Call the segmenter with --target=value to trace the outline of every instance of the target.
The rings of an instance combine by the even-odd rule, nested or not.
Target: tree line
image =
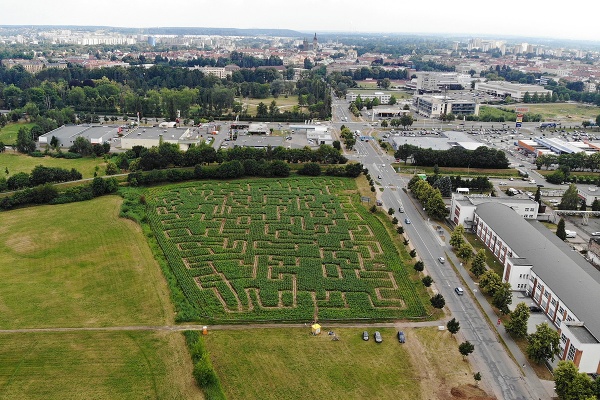
[[[33,75],[18,66],[8,69],[0,66],[0,107],[19,111],[30,116],[41,115],[54,119],[54,115],[45,115],[49,111],[69,107],[74,110],[94,113],[135,115],[139,112],[141,117],[175,119],[180,115],[183,119],[197,116],[218,116],[229,110],[238,114],[244,111],[240,104],[237,110],[233,111],[236,97],[260,98],[297,95],[301,106],[297,111],[306,118],[327,118],[330,114],[330,95],[323,77],[316,72],[308,72],[296,82],[285,80],[281,73],[273,69],[241,70],[233,72],[232,76],[221,79],[212,75],[185,68],[156,65],[150,68],[137,67],[125,68],[119,67],[88,70],[73,66],[62,70],[50,68]]]
[[[70,170],[56,167],[46,167],[38,164],[30,173],[20,172],[13,175],[8,178],[0,177],[0,191],[12,190],[16,190],[28,187],[32,187],[49,183],[56,183],[72,181],[82,179],[82,174],[74,168]]]
[[[425,149],[409,144],[403,144],[395,152],[396,159],[402,160],[406,163],[409,158],[412,158],[414,164],[422,166],[457,167],[490,168],[488,169],[504,169],[508,168],[509,162],[505,154],[502,150],[498,150],[481,146],[474,150],[468,150],[457,146],[447,150],[434,150],[429,148]]]

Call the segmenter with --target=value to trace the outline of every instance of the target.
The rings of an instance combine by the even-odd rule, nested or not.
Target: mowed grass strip
[[[117,196],[106,196],[89,201],[71,204],[25,208],[0,213],[0,316],[0,329],[36,327],[120,326],[138,324],[164,324],[173,321],[173,312],[165,280],[137,224],[118,217],[122,199]]]
[[[0,335],[0,399],[62,399],[203,399],[202,394],[193,380],[191,362],[181,333],[167,332],[76,332],[60,333],[26,333]]]
[[[30,173],[36,165],[42,165],[46,167],[56,167],[70,170],[74,168],[80,172],[84,178],[90,178],[94,177],[95,168],[98,166],[97,174],[101,176],[105,175],[106,164],[102,158],[85,158],[75,159],[53,158],[49,156],[41,157],[33,157],[8,150],[0,154],[0,177],[9,177],[20,172]],[[5,172],[7,168],[9,172],[8,176]]]
[[[405,347],[399,344],[393,329],[380,329],[384,343],[376,344],[373,339],[374,329],[368,329],[371,337],[367,343],[361,339],[362,329],[334,329],[341,339],[335,342],[326,332],[317,337],[310,335],[310,326],[305,329],[266,329],[223,331],[210,331],[205,340],[213,364],[228,398],[233,399],[260,399],[264,400],[305,399],[315,395],[329,399],[421,399],[420,384]]]

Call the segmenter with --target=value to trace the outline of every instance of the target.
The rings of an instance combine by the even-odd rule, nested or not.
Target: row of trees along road
[[[433,188],[427,181],[423,180],[416,175],[409,181],[407,187],[411,191],[417,200],[422,204],[427,215],[436,220],[442,220],[447,216],[448,212],[439,189]]]
[[[404,144],[397,149],[395,153],[396,158],[402,160],[406,163],[408,159],[412,157],[413,163],[422,166],[457,167],[505,169],[509,167],[509,162],[505,154],[502,150],[493,149],[482,146],[474,150],[469,150],[458,147],[454,147],[448,150],[440,150],[426,149],[408,144]]]

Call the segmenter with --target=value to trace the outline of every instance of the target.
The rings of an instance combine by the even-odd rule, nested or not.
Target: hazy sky
[[[572,0],[564,2],[555,2],[535,0],[472,1],[461,2],[436,0],[415,1],[389,0],[368,1],[348,0],[225,0],[221,1],[191,0],[105,0],[101,1],[75,0],[50,1],[46,0],[23,0],[11,2],[0,11],[0,25],[99,25],[123,27],[165,27],[169,26],[247,28],[283,28],[311,32],[340,31],[359,32],[440,33],[455,33],[545,37],[556,38],[600,40],[600,25],[597,21],[600,11],[600,2],[596,0]]]

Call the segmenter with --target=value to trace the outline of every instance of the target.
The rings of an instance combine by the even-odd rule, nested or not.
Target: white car
[[[455,291],[458,295],[463,295],[464,293],[464,291],[462,287],[457,287],[456,286]]]
[[[445,262],[445,258],[443,257],[438,257],[438,261],[442,264],[446,263]]]
[[[600,236],[600,232],[594,232],[590,234],[592,235],[590,236]]]

